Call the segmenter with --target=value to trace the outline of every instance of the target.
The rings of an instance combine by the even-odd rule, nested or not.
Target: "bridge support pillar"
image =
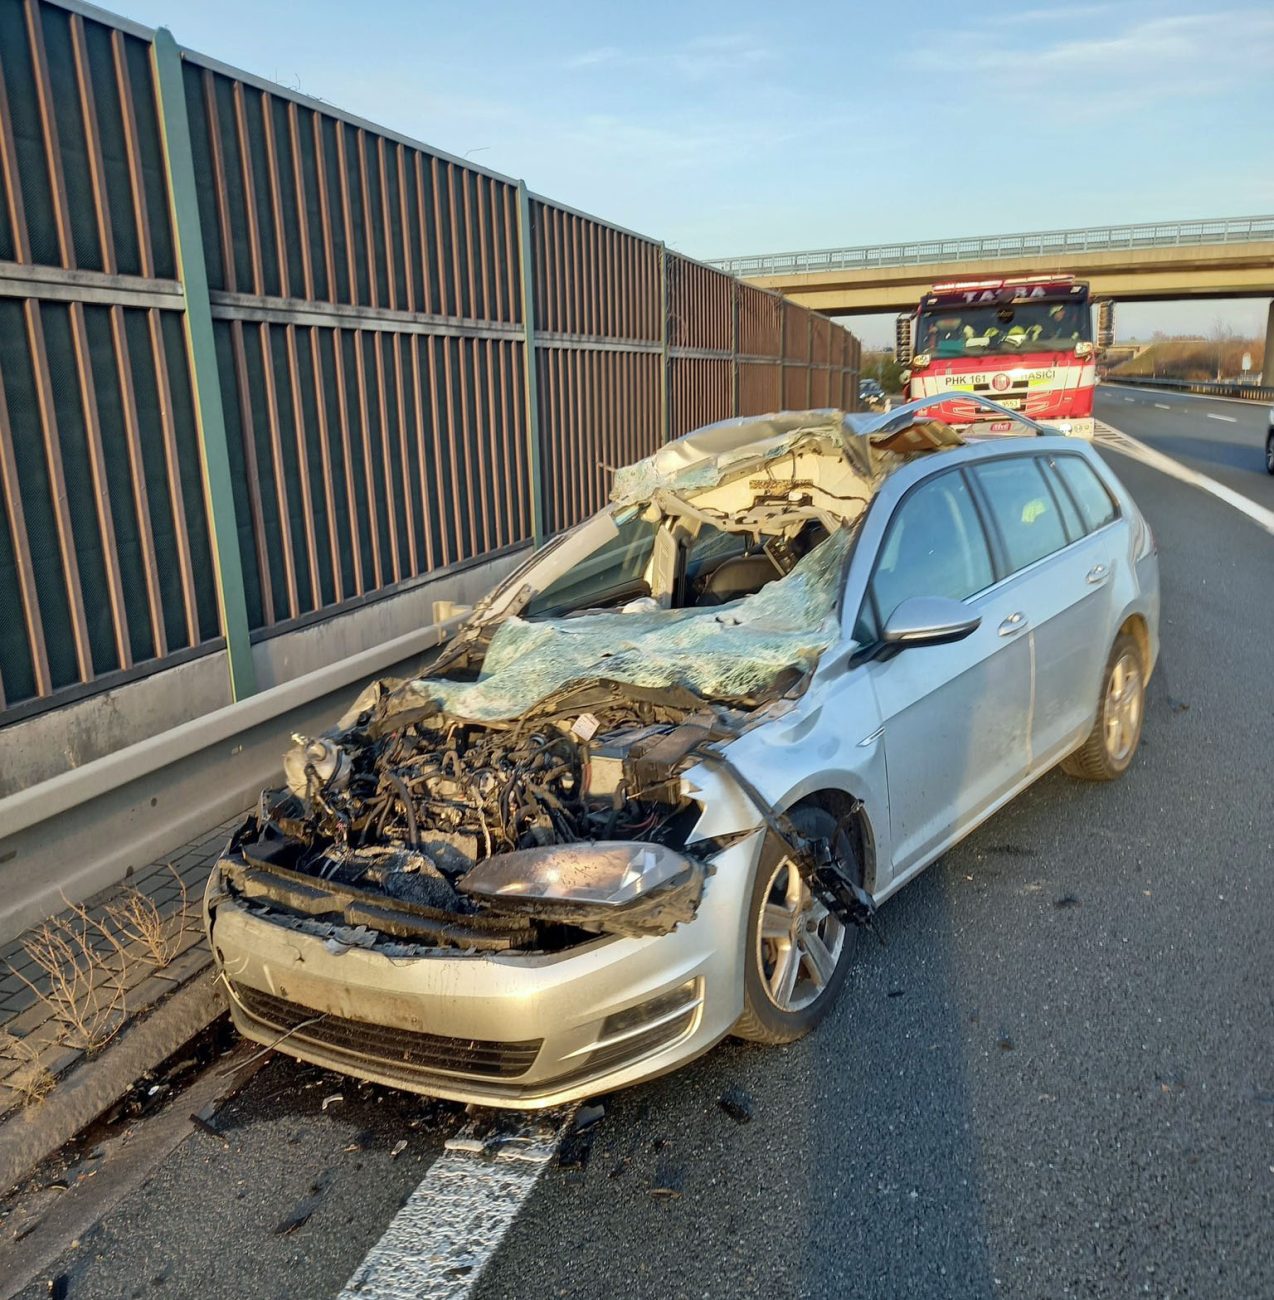
[[[1115,304],[1113,299],[1100,299],[1097,304],[1098,311],[1097,318],[1097,345],[1099,349],[1109,348],[1114,343],[1114,330]]]
[[[1274,386],[1274,301],[1272,301],[1268,312],[1265,341],[1262,378],[1261,383],[1266,386]]]

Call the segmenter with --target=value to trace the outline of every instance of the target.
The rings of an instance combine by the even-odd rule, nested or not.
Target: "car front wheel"
[[[1265,460],[1267,473],[1274,475],[1274,428],[1271,429],[1267,436],[1265,451]]]
[[[1114,780],[1126,771],[1139,744],[1144,716],[1145,692],[1145,671],[1137,641],[1126,632],[1116,638],[1104,673],[1096,720],[1084,745],[1063,761],[1062,767],[1069,775],[1090,780]]]
[[[733,1032],[740,1038],[773,1044],[791,1043],[813,1029],[831,1008],[851,966],[860,935],[860,927],[844,924],[810,893],[809,886],[777,837],[770,835],[765,846],[751,896],[744,981],[744,1011]],[[855,880],[861,884],[862,870],[846,829],[825,809],[810,806],[793,810],[790,820],[806,838],[826,839]]]

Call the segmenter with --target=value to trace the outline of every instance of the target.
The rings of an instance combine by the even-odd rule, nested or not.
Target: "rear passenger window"
[[[1116,507],[1109,494],[1093,469],[1078,456],[1074,455],[1058,456],[1055,462],[1057,470],[1070,488],[1078,504],[1088,531],[1094,531],[1112,521],[1117,515]]]
[[[1076,540],[1084,536],[1088,530],[1085,522],[1081,518],[1071,495],[1059,477],[1055,463],[1050,459],[1041,459],[1040,463],[1053,494],[1054,501],[1059,507],[1067,534],[1071,540]]]
[[[948,472],[922,485],[909,495],[894,515],[871,582],[880,618],[886,622],[902,601],[915,596],[938,596],[962,600],[992,585],[994,577],[985,535],[968,488],[960,472]]]
[[[1064,547],[1067,541],[1060,514],[1052,493],[1039,465],[1033,457],[1017,457],[973,466],[972,470],[989,501],[992,514],[1006,547],[1010,571],[1016,571]]]

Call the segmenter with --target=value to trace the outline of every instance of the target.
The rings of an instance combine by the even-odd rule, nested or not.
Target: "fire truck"
[[[1088,285],[1069,276],[1056,275],[937,284],[923,296],[913,319],[913,343],[910,369],[903,372],[906,398],[912,399],[950,391],[970,394],[969,399],[954,399],[938,408],[937,417],[961,430],[983,433],[1012,432],[1012,421],[996,420],[973,398],[985,398],[1073,436],[1092,437],[1095,361]]]

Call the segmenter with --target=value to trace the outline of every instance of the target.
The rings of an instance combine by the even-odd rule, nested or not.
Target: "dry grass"
[[[188,891],[179,874],[170,864],[168,869],[180,888],[180,906],[171,917],[164,918],[154,900],[135,889],[129,890],[122,901],[107,907],[107,916],[121,938],[138,944],[144,951],[144,958],[157,970],[163,970],[177,956],[181,942],[188,900]]]
[[[125,978],[128,957],[118,937],[104,924],[91,918],[83,906],[67,903],[72,915],[48,920],[22,945],[28,956],[48,980],[48,989],[42,988],[19,972],[13,972],[45,1005],[61,1027],[63,1040],[70,1046],[91,1052],[102,1048],[121,1028],[127,1015]],[[103,939],[107,952],[98,951],[97,938]]]
[[[39,1060],[40,1048],[27,1039],[5,1032],[0,1034],[0,1056],[18,1062],[18,1068],[1,1082],[11,1092],[16,1094],[21,1104],[25,1107],[37,1106],[52,1089],[55,1083],[55,1078],[48,1068]]]

